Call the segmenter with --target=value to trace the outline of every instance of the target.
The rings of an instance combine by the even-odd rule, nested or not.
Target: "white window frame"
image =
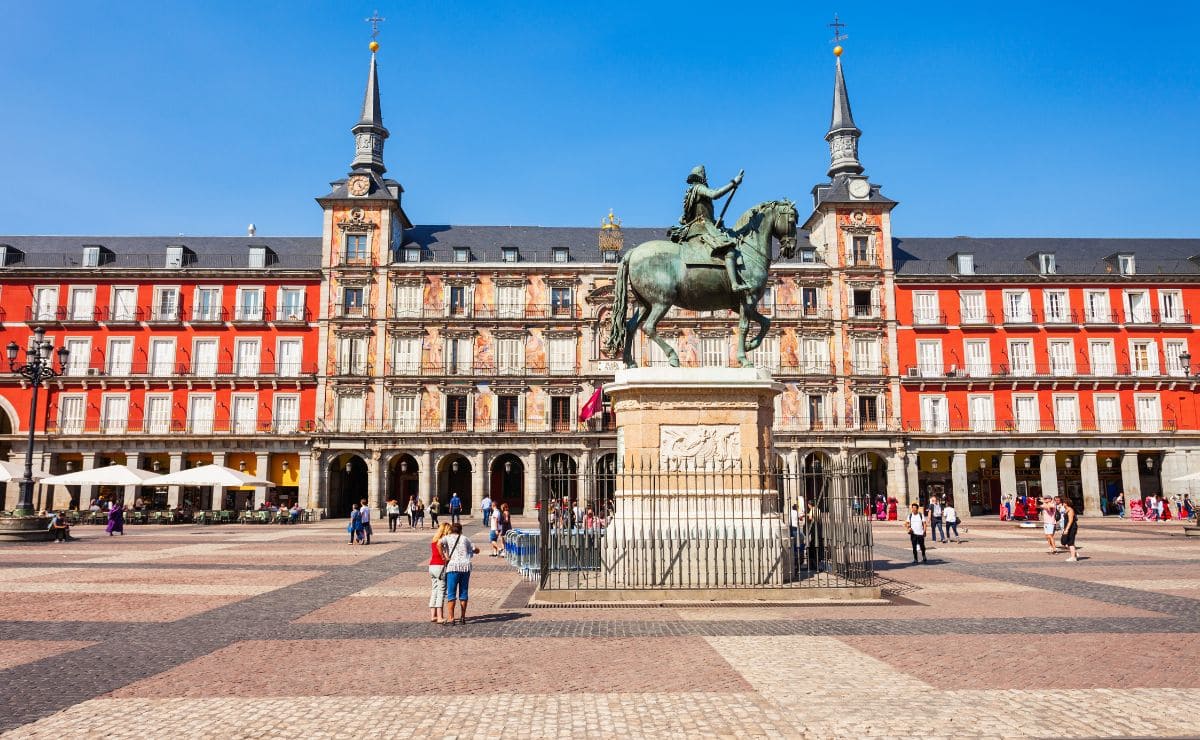
[[[1119,394],[1094,394],[1093,399],[1093,413],[1097,431],[1104,433],[1120,433],[1122,426],[1120,399]],[[1111,402],[1111,408],[1115,413],[1111,416],[1101,414],[1101,400],[1107,403]]]
[[[749,357],[756,367],[776,372],[780,369],[780,360],[779,341],[777,336],[771,335],[764,338],[758,348],[749,353]]]
[[[409,283],[396,285],[394,315],[399,318],[417,318],[423,315],[423,285]]]
[[[1129,340],[1128,348],[1130,364],[1129,368],[1131,376],[1144,377],[1151,377],[1159,375],[1159,359],[1156,340],[1150,339],[1134,338]],[[1144,364],[1139,358],[1139,352],[1144,359]]]
[[[956,270],[959,275],[975,275],[974,253],[960,253],[956,255]]]
[[[1118,255],[1118,270],[1121,275],[1132,275],[1136,274],[1136,263],[1135,256],[1131,254],[1125,255]]]
[[[1125,314],[1125,322],[1132,324],[1150,324],[1153,320],[1153,314],[1149,289],[1123,290],[1123,306]],[[1139,295],[1141,307],[1135,309],[1133,298]]]
[[[236,393],[231,395],[229,404],[230,412],[230,431],[235,434],[252,434],[256,431],[258,418],[258,393]],[[239,410],[239,405],[246,405],[248,401],[249,408],[249,417],[244,419]]]
[[[950,432],[949,411],[949,406],[947,398],[944,394],[922,394],[920,398],[921,428],[925,433],[946,433]]]
[[[96,309],[97,287],[93,286],[69,286],[68,298],[67,317],[70,321],[79,322],[90,322],[94,320],[96,315]],[[90,295],[90,306],[81,312],[78,301],[81,294]]]
[[[364,432],[366,421],[366,394],[342,394],[337,396],[335,407],[337,416],[336,424],[338,432],[349,433]]]
[[[217,375],[220,365],[220,340],[215,337],[195,337],[192,342],[191,353],[191,374],[202,377],[211,377]],[[210,346],[214,347],[211,364],[201,363],[198,357],[199,353],[198,348],[202,345],[206,347]]]
[[[159,377],[174,377],[177,354],[177,340],[173,337],[152,337],[148,341],[147,362],[147,374]],[[169,345],[169,361],[164,365],[161,358],[156,358],[155,346]]]
[[[521,285],[499,285],[496,290],[497,314],[498,318],[523,318],[525,313],[525,287]]]
[[[1003,290],[1004,323],[1028,324],[1033,322],[1032,307],[1029,289],[1023,289]],[[1023,305],[1014,307],[1011,302],[1013,298],[1023,298]]]
[[[223,305],[223,286],[215,286],[201,285],[194,288],[192,321],[209,322],[214,322],[220,319]],[[201,295],[215,295],[216,301],[205,309],[201,311]]]
[[[1038,253],[1038,263],[1039,273],[1047,275],[1056,273],[1056,259],[1054,253]]]
[[[946,368],[943,359],[942,345],[941,340],[933,339],[929,340],[917,340],[916,345],[916,355],[920,377],[931,378],[939,378],[944,377]]]
[[[82,434],[86,426],[87,395],[80,393],[58,395],[58,429],[61,434]],[[69,418],[67,412],[76,410],[80,413],[74,418]]]
[[[171,394],[161,393],[145,394],[143,403],[145,404],[143,424],[144,431],[153,434],[168,434],[171,430],[173,398]],[[155,408],[158,404],[165,404],[165,413],[160,415],[154,414]]]
[[[1158,289],[1160,319],[1161,323],[1185,323],[1185,313],[1183,309],[1183,299],[1181,290],[1174,290]]]
[[[1048,339],[1047,344],[1047,354],[1049,361],[1049,369],[1051,374],[1057,376],[1073,376],[1076,372],[1074,341],[1070,339]],[[1065,356],[1055,354],[1055,347],[1066,347]]]
[[[108,316],[109,320],[117,322],[132,322],[137,320],[137,300],[138,291],[137,286],[125,285],[112,286],[110,293],[109,311]],[[130,302],[125,311],[121,311],[122,307],[118,296],[127,293],[132,294]]]
[[[473,371],[473,354],[474,344],[473,337],[445,337],[444,342],[443,354],[444,362],[444,372],[448,375],[471,375]]]
[[[236,291],[235,321],[260,321],[264,320],[265,302],[265,288],[261,286],[239,286]],[[256,304],[250,305],[246,302],[248,296],[254,296],[258,299]]]
[[[296,433],[299,429],[300,395],[291,393],[283,394],[276,393],[272,400],[272,422],[275,432],[281,434]],[[284,404],[294,404],[295,418],[285,418],[281,411]]]
[[[276,321],[304,321],[307,301],[307,292],[303,286],[279,286],[276,297]],[[285,297],[298,294],[300,298],[298,306],[289,307]]]
[[[1039,400],[1037,394],[1013,394],[1012,399],[1013,423],[1016,432],[1025,434],[1036,433],[1040,431],[1040,413]],[[1031,418],[1023,418],[1019,411],[1023,401],[1029,401],[1032,414]]]
[[[32,318],[36,321],[57,321],[59,306],[59,286],[34,286],[34,299],[32,309]]]
[[[303,368],[303,339],[291,337],[283,337],[276,340],[274,373],[281,377],[296,377],[302,374]],[[297,348],[294,359],[285,358],[285,346]]]
[[[990,377],[993,373],[990,349],[990,339],[964,339],[964,372],[969,377]],[[973,348],[983,348],[981,353],[977,353]]]
[[[863,337],[859,336],[852,339],[852,360],[855,374],[864,375],[878,375],[882,373],[881,351],[879,337]]]
[[[133,366],[133,360],[136,344],[132,337],[119,337],[108,337],[106,345],[105,360],[105,373],[110,376],[125,377],[132,374]],[[114,356],[113,347],[118,344],[128,346],[129,350],[128,357],[122,364],[118,364]]]
[[[1078,434],[1081,428],[1080,401],[1078,394],[1052,394],[1052,405],[1056,432],[1064,434]],[[1066,404],[1065,410],[1069,413],[1062,413]]]
[[[1069,291],[1064,289],[1045,289],[1043,293],[1044,315],[1044,323],[1051,324],[1061,324],[1072,323]]]
[[[524,359],[525,339],[520,337],[500,337],[495,340],[495,353],[497,365],[497,374],[503,376],[519,376],[524,374]]]
[[[368,372],[367,359],[369,347],[368,337],[360,336],[343,336],[338,339],[337,348],[337,375],[365,376]]]
[[[65,369],[65,375],[72,377],[85,376],[90,368],[92,349],[92,338],[88,336],[73,336],[64,339],[64,345],[69,351],[67,365]]]
[[[700,341],[701,367],[726,367],[728,363],[728,342],[726,336],[701,336]]]
[[[547,355],[550,375],[572,375],[576,374],[577,346],[577,337],[569,336],[565,337],[550,337],[547,343]]]
[[[1034,340],[1026,338],[1008,339],[1007,344],[1007,353],[1009,361],[1009,374],[1018,377],[1028,377],[1036,374],[1036,367],[1034,347]],[[1017,348],[1025,348],[1018,352]]]
[[[153,291],[150,321],[176,321],[180,319],[181,297],[181,291],[180,286],[156,286]],[[173,297],[173,304],[169,310],[163,310],[162,301],[165,294]]]
[[[1175,377],[1185,377],[1192,368],[1184,369],[1180,356],[1185,353],[1190,354],[1187,339],[1173,338],[1171,339],[1163,339],[1162,346],[1163,357],[1165,364],[1166,374]]]
[[[260,338],[238,338],[234,340],[233,364],[233,374],[239,377],[256,377],[260,374],[262,365],[262,344]],[[254,347],[252,357],[244,356],[243,347]]]
[[[420,423],[421,401],[419,394],[410,392],[394,393],[392,397],[392,424],[394,432],[411,433],[419,431]],[[411,403],[412,407],[411,413],[402,413],[401,407]]]
[[[960,323],[974,325],[987,323],[987,312],[986,293],[982,291],[960,291]],[[973,305],[976,298],[978,299],[977,308]]]
[[[1106,289],[1084,290],[1084,317],[1086,323],[1092,323],[1109,324],[1114,323],[1112,312],[1110,291]]]
[[[188,395],[187,416],[187,428],[190,433],[197,434],[212,434],[215,427],[215,417],[216,407],[215,394],[209,393],[192,393]],[[210,414],[207,419],[197,413],[197,404],[207,401]]]
[[[1158,393],[1137,393],[1133,396],[1135,415],[1138,431],[1142,433],[1160,433],[1163,428],[1163,422],[1161,398]],[[1145,402],[1151,402],[1154,408],[1150,409],[1145,408],[1151,404]]]
[[[422,367],[422,338],[415,336],[403,336],[393,339],[393,374],[410,376],[419,375]]]
[[[967,407],[970,425],[972,432],[978,433],[991,432],[995,431],[995,411],[994,396],[990,394],[968,394],[967,399]],[[982,405],[986,402],[986,413],[980,415],[978,406]]]
[[[1117,374],[1117,368],[1115,350],[1115,342],[1111,339],[1090,339],[1088,343],[1090,374],[1096,376],[1110,377]],[[1108,358],[1097,359],[1096,347],[1107,347]]]
[[[914,325],[938,325],[942,323],[939,307],[939,291],[914,291],[913,296],[913,317]]]

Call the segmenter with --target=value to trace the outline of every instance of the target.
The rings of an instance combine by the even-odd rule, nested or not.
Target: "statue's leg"
[[[737,274],[736,265],[736,255],[735,250],[731,249],[725,253],[724,259],[727,273],[732,291],[743,291],[747,288]]]
[[[744,300],[739,303],[739,315],[737,339],[736,345],[738,361],[742,367],[750,367],[754,364],[746,357],[746,337],[749,324],[749,320],[747,314],[747,304]]]
[[[768,331],[770,326],[770,319],[757,311],[757,306],[748,300],[744,302],[746,314],[759,325],[759,330],[756,335],[746,341],[746,349],[751,352],[760,346]]]
[[[634,293],[638,304],[635,308],[633,315],[626,323],[626,332],[622,358],[626,367],[635,367],[636,363],[633,357],[633,345],[636,340],[638,330],[644,323],[648,315],[649,307]]]
[[[670,308],[670,304],[656,303],[650,307],[643,329],[647,336],[659,346],[667,356],[670,366],[679,368],[680,364],[678,356],[674,348],[657,334],[657,324],[666,314]]]

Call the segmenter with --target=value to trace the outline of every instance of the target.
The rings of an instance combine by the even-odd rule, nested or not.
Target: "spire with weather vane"
[[[380,46],[377,40],[380,23],[386,20],[376,11],[366,21],[372,25],[371,41],[369,45],[371,60],[360,120],[352,129],[355,139],[355,156],[351,166],[355,170],[371,170],[380,174],[386,171],[383,160],[384,141],[388,138],[389,132],[383,125],[380,102],[376,58],[376,54]]]
[[[836,60],[835,84],[832,114],[830,128],[825,137],[830,146],[831,164],[827,174],[831,177],[844,174],[861,174],[864,169],[858,159],[858,140],[862,132],[854,124],[841,61],[843,50],[841,42],[849,38],[841,33],[845,26],[835,13],[834,22],[828,25],[834,29],[833,50]]]

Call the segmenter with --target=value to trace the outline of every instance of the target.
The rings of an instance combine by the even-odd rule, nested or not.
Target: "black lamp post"
[[[63,374],[70,352],[63,346],[55,352],[53,344],[45,339],[45,328],[37,327],[34,331],[33,341],[26,350],[24,363],[18,362],[21,347],[12,340],[6,347],[7,358],[11,371],[30,380],[32,385],[24,475],[20,483],[19,498],[14,513],[18,516],[28,516],[33,514],[33,472],[32,467],[39,386],[44,381]],[[56,353],[58,357],[58,369],[53,368],[52,357]]]

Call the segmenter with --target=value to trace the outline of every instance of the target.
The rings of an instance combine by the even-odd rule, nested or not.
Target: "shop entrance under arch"
[[[510,514],[523,514],[525,478],[525,471],[523,463],[519,457],[510,453],[500,455],[491,464],[489,494],[493,503],[493,507],[497,509],[503,504],[508,504]]]
[[[368,466],[364,459],[352,453],[342,453],[330,462],[328,470],[328,492],[327,507],[329,516],[336,518],[349,516],[353,504],[367,497]]]
[[[470,514],[472,509],[472,470],[470,460],[463,455],[453,454],[445,457],[438,463],[438,482],[437,493],[439,504],[439,510],[444,516],[449,516],[449,503],[453,493],[457,493],[462,504],[462,514]]]
[[[419,464],[413,456],[405,453],[397,455],[389,462],[389,485],[385,500],[396,500],[403,510],[410,498],[419,497]]]

